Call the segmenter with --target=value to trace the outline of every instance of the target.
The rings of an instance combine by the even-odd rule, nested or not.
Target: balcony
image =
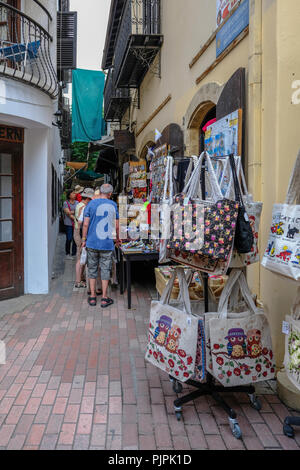
[[[114,66],[116,77],[116,86],[119,88],[125,87],[130,88],[138,88],[158,53],[161,47],[163,40],[160,30],[160,0],[127,0],[124,7],[115,48]]]
[[[129,106],[131,101],[130,94],[130,90],[127,88],[116,88],[115,80],[114,79],[115,75],[113,69],[110,69],[106,81],[104,93],[104,119],[107,121],[121,121],[122,117]]]
[[[3,76],[18,80],[40,89],[54,99],[58,94],[58,84],[57,75],[53,63],[51,53],[53,39],[46,29],[30,17],[17,9],[0,1],[0,76]]]

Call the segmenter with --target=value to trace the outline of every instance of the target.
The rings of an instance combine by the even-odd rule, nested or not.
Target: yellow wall
[[[179,124],[184,129],[187,152],[192,149],[187,123],[182,120],[188,115],[190,107],[202,90],[204,94],[210,89],[208,84],[215,84],[221,88],[238,68],[242,67],[246,68],[247,92],[246,139],[246,156],[249,188],[255,199],[263,201],[264,205],[261,223],[260,242],[261,255],[267,244],[273,202],[284,202],[290,174],[300,145],[300,105],[292,104],[292,82],[300,78],[299,29],[300,19],[300,0],[250,0],[250,21],[249,34],[198,86],[194,81],[212,64],[216,57],[216,45],[215,40],[191,70],[189,63],[214,30],[216,22],[216,2],[212,0],[162,0],[162,30],[164,37],[164,42],[161,52],[161,79],[149,72],[141,85],[141,105],[140,110],[133,109],[132,121],[136,121],[136,130],[139,130],[155,109],[171,94],[173,98],[169,102],[138,136],[136,140],[136,148],[138,156],[156,128],[161,131],[172,122]],[[271,326],[278,368],[282,365],[284,349],[284,338],[281,332],[282,319],[288,314],[296,291],[296,284],[269,272],[258,263],[248,269],[249,284],[264,302]]]

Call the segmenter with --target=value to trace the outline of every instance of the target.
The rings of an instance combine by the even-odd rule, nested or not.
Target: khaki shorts
[[[109,281],[111,277],[112,261],[112,257],[113,251],[95,250],[87,247],[87,255],[88,277],[91,279],[98,279],[98,271],[100,266],[101,275],[101,279]]]

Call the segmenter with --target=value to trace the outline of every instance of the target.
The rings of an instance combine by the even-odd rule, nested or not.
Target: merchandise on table
[[[156,251],[156,247],[153,241],[149,240],[150,241],[132,240],[127,242],[123,242],[120,247],[122,251],[130,252],[128,251],[135,252],[143,252],[147,253],[150,252],[154,252]]]
[[[164,266],[162,267],[155,268],[156,288],[159,294],[161,296],[169,280],[172,276],[175,266]],[[200,273],[194,272],[192,280],[189,286],[189,292],[191,300],[204,300],[203,284],[199,274]],[[217,300],[220,296],[225,285],[228,277],[226,276],[209,276],[209,288],[213,299]],[[179,286],[178,279],[175,279],[173,289],[171,295],[171,299],[177,299],[179,292]],[[185,269],[185,274],[187,274],[190,268]]]

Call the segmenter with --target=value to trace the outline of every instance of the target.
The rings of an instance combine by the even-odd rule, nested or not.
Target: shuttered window
[[[57,66],[58,70],[72,69],[76,68],[77,60],[76,62],[77,50],[77,12],[63,12],[59,11],[57,15]]]

